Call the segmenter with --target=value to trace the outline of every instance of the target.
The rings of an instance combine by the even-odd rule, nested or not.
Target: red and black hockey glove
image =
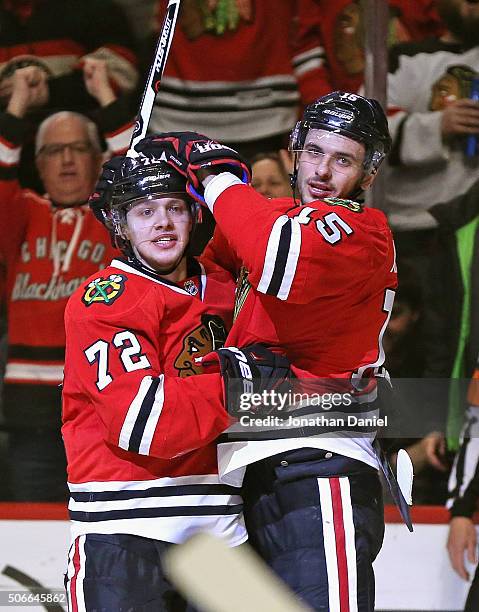
[[[198,170],[203,169],[214,169],[211,174],[227,171],[231,172],[240,178],[245,183],[249,183],[251,179],[251,169],[249,163],[235,150],[205,136],[194,132],[168,132],[144,139],[136,145],[136,150],[148,157],[153,156],[157,159],[162,159],[172,165],[179,171],[188,177],[188,190],[191,196],[198,201],[204,203],[202,182],[198,177]]]
[[[292,386],[291,380],[295,377],[290,367],[290,362],[285,356],[274,353],[261,344],[253,344],[241,348],[231,347],[222,348],[202,358],[201,363],[205,366],[212,363],[219,363],[220,372],[222,377],[225,406],[230,415],[237,417],[244,413],[267,415],[274,413],[279,408],[278,393],[286,394],[291,390]]]
[[[178,135],[182,132],[170,132],[157,135],[148,136],[139,141],[135,147],[135,150],[147,158],[151,163],[162,162],[166,162],[185,177],[187,176],[188,162],[182,152],[182,147]],[[185,134],[195,134],[192,132],[185,132]]]

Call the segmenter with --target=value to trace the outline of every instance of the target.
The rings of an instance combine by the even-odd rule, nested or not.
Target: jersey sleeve
[[[292,62],[295,75],[297,79],[303,105],[309,104],[319,97],[325,95],[334,89],[324,47],[322,42],[321,23],[321,8],[316,0],[297,0],[297,17],[296,34],[293,38],[292,51]]]
[[[127,19],[121,7],[110,0],[104,0],[100,3],[93,0],[84,0],[84,10],[80,13],[81,19],[77,20],[76,31],[78,40],[88,51],[84,57],[91,57],[107,61],[109,75],[115,88],[121,91],[129,91],[134,88],[138,79],[138,64],[133,34]]]
[[[388,120],[389,128],[393,142],[393,148],[388,160],[391,165],[399,165],[415,167],[426,167],[433,163],[446,162],[448,158],[448,148],[444,146],[441,129],[442,112],[433,112],[426,108],[418,108],[417,91],[424,90],[424,74],[427,74],[427,54],[422,54],[411,56],[404,54],[399,54],[388,75]]]
[[[85,315],[85,307],[80,300],[71,299],[64,314],[67,339],[63,400],[64,422],[80,410],[94,410],[103,428],[105,441],[126,451],[164,459],[172,458],[208,444],[228,427],[230,420],[224,406],[220,374],[208,374],[185,378],[165,375],[160,363],[161,343],[154,300],[158,297],[147,292],[144,298],[133,308],[116,316],[112,309],[116,305],[102,306],[107,312],[97,312],[98,316]]]
[[[132,117],[129,98],[126,96],[122,96],[107,106],[97,110],[95,119],[100,130],[105,139],[108,151],[112,156],[119,155],[123,155],[127,152],[133,132],[134,126],[134,117]]]
[[[223,173],[214,178],[205,189],[205,199],[229,245],[248,270],[250,283],[261,293],[294,303],[307,303],[317,298],[340,294],[355,287],[360,287],[389,262],[391,270],[394,265],[394,250],[391,233],[382,212],[370,209],[368,213],[353,212],[346,206],[330,206],[321,202],[315,202],[310,206],[296,206],[291,199],[268,200],[260,195],[251,187],[243,184],[231,174]],[[366,213],[370,219],[366,224],[363,219]]]

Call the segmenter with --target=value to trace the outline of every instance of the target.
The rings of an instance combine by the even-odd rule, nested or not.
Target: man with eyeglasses
[[[60,433],[61,401],[59,385],[62,381],[65,341],[63,315],[68,298],[91,274],[104,267],[115,253],[108,235],[89,212],[87,201],[97,179],[103,156],[101,142],[96,125],[84,115],[64,111],[50,116],[39,126],[35,146],[35,163],[46,192],[43,196],[20,186],[17,174],[22,144],[28,125],[28,114],[34,108],[42,105],[46,98],[46,77],[33,66],[16,71],[13,80],[13,91],[6,112],[0,114],[0,251],[6,270],[8,333],[8,350],[4,384],[3,412],[8,435],[9,495],[19,501],[53,501],[67,499],[64,449]],[[131,123],[117,106],[104,69],[96,64],[102,74],[96,73],[94,89],[100,102],[105,101],[102,127],[110,150],[121,153],[128,145]]]

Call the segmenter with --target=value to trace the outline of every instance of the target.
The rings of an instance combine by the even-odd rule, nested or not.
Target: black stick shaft
[[[172,41],[174,33],[181,0],[169,0],[165,16],[158,40],[153,63],[151,66],[138,113],[134,130],[127,154],[127,157],[136,157],[135,146],[139,141],[145,137],[151,116],[156,95],[159,89]]]

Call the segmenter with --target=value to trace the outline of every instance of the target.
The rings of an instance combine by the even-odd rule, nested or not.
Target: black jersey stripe
[[[291,246],[291,239],[292,233],[291,220],[289,220],[281,229],[280,237],[277,250],[273,272],[266,293],[269,295],[277,296],[279,292],[284,276],[286,264]]]
[[[89,511],[84,512],[78,511],[69,511],[69,515],[72,520],[86,522],[95,522],[126,519],[151,518],[191,516],[232,515],[240,514],[243,508],[243,504],[229,505],[214,505],[208,506],[204,505],[167,507],[141,508],[127,509],[95,512]]]
[[[155,395],[159,385],[162,380],[161,378],[154,378],[151,383],[147,392],[143,400],[136,420],[131,433],[128,448],[129,451],[138,453],[143,437],[148,420],[151,414],[152,408],[155,401]]]
[[[111,491],[103,491],[93,492],[87,491],[79,492],[72,491],[69,496],[76,502],[89,502],[112,501],[147,498],[152,497],[164,497],[194,495],[200,496],[207,495],[239,495],[241,489],[222,484],[191,484],[193,485],[164,486],[160,486],[143,489]]]

